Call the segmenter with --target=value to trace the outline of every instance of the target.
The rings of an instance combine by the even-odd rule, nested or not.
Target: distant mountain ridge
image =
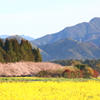
[[[20,36],[20,37],[25,39],[29,41],[31,41],[35,39],[29,36],[21,35],[10,35],[12,36],[8,35],[0,35],[0,38],[4,39],[9,37],[16,36]]]
[[[29,41],[36,40],[32,37],[23,35],[18,35],[25,39]]]
[[[61,39],[67,38],[69,37],[76,40],[80,41],[80,40],[84,42],[92,42],[97,45],[99,45],[100,43],[100,41],[98,41],[100,38],[100,18],[96,17],[92,19],[87,23],[87,22],[80,23],[73,26],[64,28],[64,29],[59,32],[53,34],[49,34],[42,37],[34,40],[30,42],[37,45],[44,45],[49,43],[53,43]]]
[[[10,36],[8,35],[0,35],[0,38],[4,39]]]

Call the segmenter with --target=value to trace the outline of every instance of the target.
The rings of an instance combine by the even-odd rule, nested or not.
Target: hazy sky
[[[78,23],[84,22],[89,22],[92,18],[96,17],[100,17],[100,0],[0,0],[0,35],[5,35],[3,34],[12,35],[17,35],[22,34],[30,36],[34,38],[38,38],[43,36],[47,34],[51,34],[57,32],[58,32],[66,27],[74,25]]]

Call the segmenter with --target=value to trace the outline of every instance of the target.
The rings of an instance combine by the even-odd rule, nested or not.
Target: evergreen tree
[[[25,49],[28,55],[28,61],[34,61],[34,55],[32,51],[32,47],[30,43],[30,41],[29,43],[26,39],[25,44],[26,44]]]
[[[2,47],[3,49],[4,44],[2,39],[0,39],[0,47]]]
[[[87,67],[90,67],[88,65],[84,64],[78,64],[74,66],[81,70],[84,70],[86,66]]]
[[[5,50],[0,47],[0,54],[1,52],[0,59],[1,59],[0,62],[4,62],[2,63],[7,62],[5,63],[10,62],[11,62],[11,58],[10,57],[5,51]]]
[[[11,62],[16,62],[17,60],[16,54],[13,50],[13,47],[11,39],[6,39],[5,43],[4,48],[6,52],[9,56],[11,60]]]
[[[38,48],[37,49],[33,49],[33,53],[35,57],[35,62],[41,62],[42,61],[42,57]]]
[[[11,62],[12,62],[11,59],[10,55],[9,55],[6,53],[4,53],[3,56],[4,60],[6,63]]]
[[[20,44],[18,43],[17,39],[11,39],[13,48],[13,50],[16,54],[16,58],[17,60],[15,61],[21,61],[22,57]]]
[[[28,61],[34,61],[34,56],[32,51],[32,47],[30,43],[26,40],[22,40],[21,43],[21,51],[23,58],[23,60]]]
[[[3,55],[4,51],[0,46],[0,62],[4,63],[5,61]]]
[[[12,50],[8,50],[7,54],[10,56],[11,62],[16,62],[17,60],[16,53]]]
[[[22,39],[21,42],[20,47],[21,45],[21,48],[22,60],[27,61],[28,61],[28,57],[27,48],[26,41]]]
[[[32,49],[32,47],[30,43],[26,40],[21,40],[21,41],[20,45],[16,39],[6,39],[5,43],[3,44],[2,38],[0,41],[0,55],[1,59],[0,57],[0,62],[7,62],[5,63],[10,62],[17,62],[22,60],[25,61],[33,61],[38,62],[42,61],[42,58],[40,52],[38,48],[36,49]]]
[[[20,49],[21,53],[21,58],[22,56],[21,60],[23,61],[27,61],[27,54],[23,46],[21,46],[21,51]]]
[[[13,47],[11,39],[9,39],[7,38],[4,45],[4,49],[7,53],[9,50],[13,50]]]

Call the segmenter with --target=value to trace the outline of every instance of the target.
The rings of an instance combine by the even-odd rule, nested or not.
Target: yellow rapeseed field
[[[62,82],[50,81],[45,82],[41,81],[35,81],[33,82],[0,82],[0,100],[100,100],[100,82],[98,81],[88,81],[84,82],[64,81]]]

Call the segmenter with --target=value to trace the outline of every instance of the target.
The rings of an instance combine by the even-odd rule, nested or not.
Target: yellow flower
[[[0,85],[0,100],[99,100],[100,98],[100,82],[98,81],[90,81],[92,80],[85,82],[81,82],[65,81],[60,82],[52,81],[45,82],[41,81],[27,82],[1,82]]]

